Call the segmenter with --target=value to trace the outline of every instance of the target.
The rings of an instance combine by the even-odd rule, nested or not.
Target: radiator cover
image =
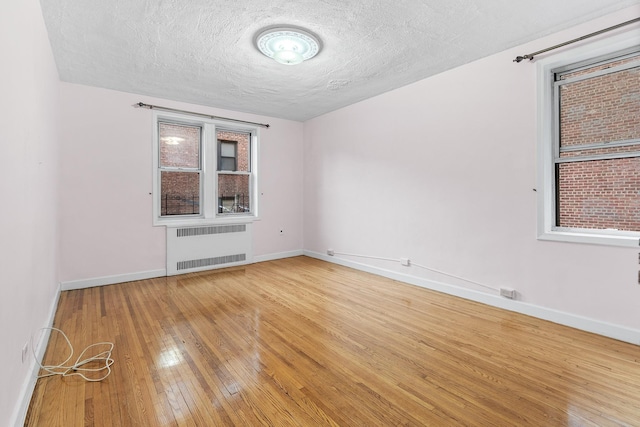
[[[247,224],[235,224],[213,225],[190,227],[167,227],[167,276],[173,275],[239,265],[247,264],[252,262],[252,242],[251,223]]]

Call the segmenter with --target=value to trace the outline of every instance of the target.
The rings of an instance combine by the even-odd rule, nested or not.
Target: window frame
[[[233,223],[248,223],[259,219],[258,214],[258,169],[260,129],[256,126],[234,123],[181,113],[153,111],[152,118],[153,135],[152,142],[153,161],[152,166],[152,210],[154,226],[182,226]],[[200,166],[200,214],[162,216],[160,186],[161,178],[159,128],[159,122],[174,123],[180,125],[201,127]],[[219,148],[215,130],[235,131],[250,134],[249,179],[251,212],[229,213],[218,213],[218,159]]]
[[[590,63],[602,61],[615,56],[622,52],[638,51],[640,30],[636,29],[609,38],[567,49],[538,61],[536,65],[537,81],[537,196],[537,231],[539,240],[631,247],[638,247],[640,243],[640,232],[603,229],[588,229],[559,227],[555,226],[556,212],[556,155],[559,150],[558,125],[556,114],[555,73],[569,69],[575,69]]]

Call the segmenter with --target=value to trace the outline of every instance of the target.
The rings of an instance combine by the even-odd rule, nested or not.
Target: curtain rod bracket
[[[534,59],[534,57],[529,55],[526,55],[522,56],[518,56],[512,61],[519,63],[526,59],[530,60],[530,61]]]

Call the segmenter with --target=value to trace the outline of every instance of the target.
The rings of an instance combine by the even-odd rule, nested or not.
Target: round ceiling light
[[[318,54],[320,50],[320,41],[316,36],[307,31],[292,27],[275,27],[261,32],[256,38],[256,46],[264,55],[286,65],[295,65],[312,58]]]

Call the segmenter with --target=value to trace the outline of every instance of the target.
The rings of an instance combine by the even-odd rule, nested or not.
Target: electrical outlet
[[[410,266],[410,260],[407,258],[400,258],[400,261],[401,265],[406,266]]]
[[[24,363],[26,361],[28,353],[29,343],[30,342],[26,342],[23,347],[22,350],[22,363]]]
[[[514,289],[506,288],[500,288],[500,295],[507,298],[511,299],[515,299],[517,295],[517,293]]]
[[[334,255],[334,250],[332,249],[328,249],[327,251],[327,255],[332,256]]]

